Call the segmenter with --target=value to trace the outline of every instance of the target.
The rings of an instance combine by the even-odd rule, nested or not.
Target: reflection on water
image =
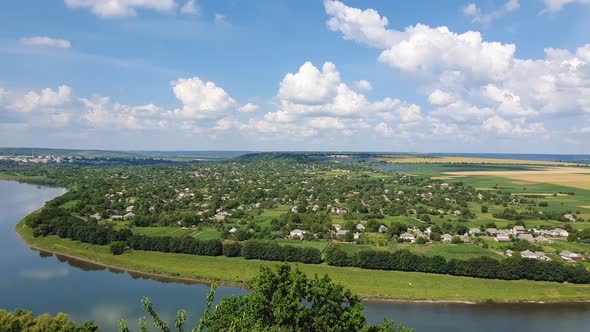
[[[25,270],[21,272],[21,276],[25,278],[41,280],[46,280],[58,278],[67,276],[69,274],[69,270],[63,266],[62,268],[44,269],[35,269]]]
[[[180,281],[169,278],[129,272],[113,268],[106,268],[93,263],[40,251],[33,251],[25,245],[14,231],[14,226],[26,215],[42,206],[43,202],[64,193],[64,189],[32,186],[13,182],[0,181],[0,253],[0,264],[2,271],[0,282],[0,308],[11,310],[21,307],[32,310],[35,314],[65,312],[77,321],[94,320],[101,326],[102,331],[117,331],[116,321],[124,318],[134,328],[139,317],[144,315],[140,302],[143,296],[150,297],[159,313],[169,322],[173,321],[176,310],[184,307],[189,313],[187,322],[196,322],[199,315],[204,310],[205,298],[209,289],[209,285],[186,281]],[[399,321],[419,331],[530,331],[539,332],[560,330],[565,331],[589,331],[590,321],[590,304],[539,305],[527,304],[501,305],[486,304],[478,305],[408,303],[370,303],[365,304],[367,317],[372,322],[379,323],[385,317]],[[229,287],[219,287],[216,293],[217,299],[229,296],[246,294],[248,290]]]

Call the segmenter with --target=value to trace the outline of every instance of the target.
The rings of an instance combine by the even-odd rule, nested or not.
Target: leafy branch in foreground
[[[243,296],[234,296],[223,299],[213,308],[216,285],[212,286],[207,296],[205,309],[201,316],[197,327],[193,328],[191,332],[214,331],[325,331],[409,332],[414,331],[392,321],[385,320],[381,325],[372,325],[367,323],[363,313],[363,306],[359,297],[331,280],[328,276],[309,278],[297,268],[293,269],[287,264],[282,264],[273,269],[262,267],[259,275],[254,282],[255,291]],[[144,309],[149,315],[156,329],[163,332],[171,332],[170,327],[159,318],[149,299],[143,297],[142,302]],[[175,326],[178,332],[183,332],[186,320],[186,310],[179,310],[176,317]],[[125,321],[119,321],[120,332],[130,332]],[[146,317],[143,317],[140,323],[140,331],[147,331]]]
[[[91,320],[78,325],[74,322],[72,322],[66,314],[60,313],[53,317],[47,314],[45,314],[38,316],[34,316],[31,312],[20,309],[18,309],[13,312],[7,312],[0,309],[0,331],[5,332],[33,331],[36,332],[51,332],[55,331],[66,332],[95,332],[99,330],[97,326]]]

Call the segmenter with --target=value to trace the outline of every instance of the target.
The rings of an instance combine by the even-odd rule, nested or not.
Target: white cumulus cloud
[[[71,89],[68,85],[63,85],[54,90],[47,88],[40,91],[41,92],[30,91],[19,98],[8,108],[18,112],[29,112],[40,111],[46,109],[54,109],[64,105],[70,101],[71,93]]]
[[[158,11],[159,12],[172,12],[176,9],[177,5],[174,0],[64,0],[66,5],[71,8],[87,8],[94,14],[99,17],[106,18],[127,17],[136,15],[138,9]]]
[[[471,18],[472,22],[474,23],[489,24],[493,21],[507,14],[516,10],[520,7],[520,0],[509,0],[500,8],[487,13],[483,13],[481,9],[474,3],[471,3],[464,7],[463,11],[465,15]]]
[[[340,82],[340,77],[335,65],[331,62],[327,62],[323,65],[321,73],[311,62],[306,62],[300,67],[298,72],[294,74],[290,72],[286,75],[281,83],[279,93],[279,97],[284,100],[290,102],[313,105],[314,104],[322,104],[332,99],[337,93],[338,86]]]
[[[66,49],[71,47],[70,41],[63,39],[58,39],[45,36],[35,36],[33,37],[23,38],[20,40],[21,44],[29,46],[42,46],[51,47],[62,48]]]
[[[394,129],[390,127],[389,126],[388,124],[384,122],[380,122],[379,124],[375,126],[375,131],[380,135],[384,137],[389,137],[393,136],[394,132]]]
[[[257,104],[251,103],[246,103],[238,108],[239,111],[245,113],[250,113],[254,112],[259,109],[259,106]]]
[[[237,107],[237,102],[222,88],[211,82],[202,81],[198,76],[192,78],[181,78],[172,82],[173,91],[176,97],[182,104],[184,108],[175,110],[173,114],[184,118],[195,119],[201,119],[217,117]]]
[[[196,0],[189,0],[182,6],[180,11],[182,14],[193,15],[200,15],[200,10],[196,2]]]
[[[356,88],[362,91],[371,91],[373,88],[370,82],[366,80],[357,80],[359,81],[355,81],[354,84]]]

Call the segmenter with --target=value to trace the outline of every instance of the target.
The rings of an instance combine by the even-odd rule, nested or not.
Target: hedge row
[[[320,251],[316,248],[304,247],[298,247],[286,245],[282,246],[277,243],[257,241],[252,240],[244,242],[242,249],[242,256],[246,259],[255,259],[275,261],[279,261],[298,262],[312,264],[318,264],[322,262]]]
[[[431,257],[414,254],[407,250],[399,250],[392,253],[385,251],[364,250],[354,254],[349,254],[338,246],[331,246],[326,251],[326,261],[329,265],[338,266],[353,266],[368,269],[407,271],[421,272],[492,279],[516,280],[521,279],[543,281],[568,282],[582,284],[590,283],[590,272],[581,265],[571,265],[553,261],[545,261],[516,257],[508,258],[501,261],[487,257],[481,257],[464,260],[453,259],[448,261],[443,256],[435,256]]]
[[[256,259],[274,261],[280,261],[297,262],[313,264],[318,264],[322,262],[320,250],[313,248],[303,248],[292,246],[282,246],[276,243],[271,242],[253,241],[247,241],[243,243],[235,242],[229,242],[224,244],[219,240],[208,240],[206,241],[187,236],[183,237],[155,236],[133,235],[128,240],[129,244],[132,249],[141,250],[180,253],[209,256],[218,256],[223,254],[228,257],[243,257],[247,259]]]
[[[128,242],[131,248],[136,250],[155,251],[190,254],[208,256],[218,256],[222,255],[222,243],[218,240],[200,240],[189,236],[179,237],[132,235],[128,240]]]

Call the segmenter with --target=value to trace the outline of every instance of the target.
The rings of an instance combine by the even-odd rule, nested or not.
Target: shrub
[[[126,242],[118,241],[119,242],[115,242],[111,243],[109,247],[111,254],[115,255],[119,255],[123,254],[127,246],[127,244]]]
[[[227,243],[223,243],[223,255],[227,257],[238,257],[242,255],[242,247],[241,243],[237,242],[231,242]]]

